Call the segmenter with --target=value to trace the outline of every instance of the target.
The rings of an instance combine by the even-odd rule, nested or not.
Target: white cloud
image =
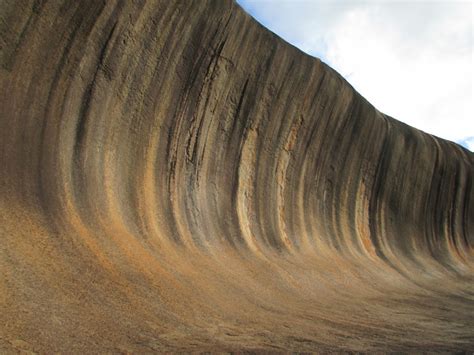
[[[460,140],[458,143],[471,151],[473,151],[474,153],[474,135],[473,137],[469,137],[463,140]]]
[[[356,89],[382,112],[432,134],[459,142],[474,135],[473,54],[474,37],[473,32],[473,2],[435,2],[421,1],[415,2],[387,1],[367,2],[327,1],[239,0],[240,4],[265,26],[306,52],[319,57],[341,73]]]

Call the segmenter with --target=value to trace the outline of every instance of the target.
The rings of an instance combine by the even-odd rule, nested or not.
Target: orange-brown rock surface
[[[317,59],[304,54],[258,24],[232,1],[120,1],[0,0],[0,354],[19,351],[77,353],[187,351],[358,351],[469,350],[474,348],[474,155],[456,144],[423,133],[377,111],[336,72]]]

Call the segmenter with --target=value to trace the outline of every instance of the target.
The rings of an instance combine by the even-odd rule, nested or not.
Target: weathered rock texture
[[[251,350],[327,351],[332,350],[465,350],[474,348],[474,155],[456,144],[422,133],[379,112],[359,95],[340,75],[319,60],[304,54],[258,24],[232,1],[60,1],[1,0],[0,9],[0,353],[24,350],[53,353]]]

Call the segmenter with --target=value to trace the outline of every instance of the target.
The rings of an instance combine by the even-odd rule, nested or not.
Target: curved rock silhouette
[[[418,131],[377,111],[331,68],[291,46],[258,24],[232,1],[6,1],[0,1],[0,238],[0,353],[18,350],[75,353],[179,351],[355,351],[463,350],[474,348],[474,194],[473,189],[474,155],[458,145]]]

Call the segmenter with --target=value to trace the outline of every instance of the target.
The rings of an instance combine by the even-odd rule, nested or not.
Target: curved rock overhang
[[[0,9],[0,351],[28,350],[42,352],[258,351],[355,351],[464,350],[474,348],[473,246],[474,242],[474,154],[457,145],[417,130],[377,111],[332,68],[296,49],[257,23],[232,1],[23,1],[3,0]]]

